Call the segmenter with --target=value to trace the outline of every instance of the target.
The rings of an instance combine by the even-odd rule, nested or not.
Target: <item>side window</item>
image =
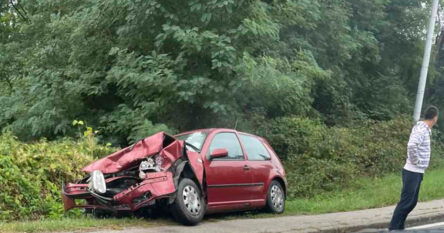
[[[255,137],[246,135],[240,134],[240,139],[245,148],[248,158],[248,160],[268,160],[271,158],[266,148],[260,140]]]
[[[220,159],[239,160],[243,160],[244,158],[240,144],[238,140],[238,139],[234,133],[218,133],[213,139],[209,148],[210,155],[212,151],[216,149],[226,149],[228,152],[228,156]]]

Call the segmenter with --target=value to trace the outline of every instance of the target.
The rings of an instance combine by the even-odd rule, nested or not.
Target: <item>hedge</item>
[[[410,117],[401,117],[394,120],[382,122],[367,121],[347,127],[328,127],[319,121],[296,117],[288,117],[275,120],[258,130],[260,134],[265,135],[284,162],[289,183],[289,198],[308,197],[321,192],[330,191],[348,186],[355,177],[362,176],[378,177],[388,173],[400,171],[405,163],[406,155],[406,147],[412,125]],[[433,134],[432,151],[432,165],[437,166],[441,159],[440,155],[444,149],[439,131],[435,130]]]
[[[45,140],[41,140],[33,143],[24,143],[17,140],[14,136],[9,133],[5,133],[0,136],[0,220],[27,219],[37,219],[45,216],[56,218],[63,215],[63,210],[60,195],[61,186],[64,181],[71,181],[79,178],[83,175],[81,168],[98,157],[109,153],[115,149],[97,145],[86,138],[77,141],[69,139],[49,142]]]

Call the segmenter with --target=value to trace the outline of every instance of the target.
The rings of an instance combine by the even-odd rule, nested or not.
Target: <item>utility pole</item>
[[[434,33],[434,28],[436,20],[437,13],[439,0],[433,0],[432,6],[431,15],[428,27],[426,40],[424,54],[423,59],[417,93],[415,106],[414,113],[413,117],[415,122],[419,121],[422,107],[425,87],[427,76],[431,50],[433,33]]]

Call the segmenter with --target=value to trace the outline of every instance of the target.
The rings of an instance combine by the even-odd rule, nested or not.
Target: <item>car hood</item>
[[[141,140],[134,144],[96,161],[83,168],[83,171],[89,173],[95,170],[100,170],[103,174],[115,173],[137,165],[142,159],[159,154],[162,158],[162,168],[167,169],[180,157],[185,154],[183,141],[177,140],[173,137],[163,132],[160,132],[151,136]]]

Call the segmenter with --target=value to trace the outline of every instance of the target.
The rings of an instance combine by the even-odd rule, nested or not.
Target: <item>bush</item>
[[[258,134],[266,136],[278,154],[282,158],[286,168],[289,185],[289,198],[305,196],[310,196],[317,193],[347,187],[356,176],[380,176],[390,172],[399,171],[402,167],[406,158],[406,146],[412,125],[409,117],[401,117],[391,121],[381,122],[366,121],[348,128],[333,127],[329,128],[319,121],[296,117],[286,117],[277,119],[259,129]],[[434,140],[433,149],[433,154],[438,154],[444,149],[441,142]],[[432,156],[432,165],[439,159]],[[434,137],[441,137],[436,130]]]
[[[0,220],[29,219],[37,219],[43,216],[47,216],[55,218],[62,215],[63,211],[60,192],[63,181],[70,181],[81,178],[83,175],[81,168],[89,163],[98,156],[102,156],[108,154],[115,149],[103,146],[99,146],[91,142],[90,137],[85,137],[77,141],[66,139],[58,141],[49,142],[44,140],[29,144],[20,142],[13,136],[9,133],[5,133],[0,136],[0,183],[2,191],[0,193]]]

